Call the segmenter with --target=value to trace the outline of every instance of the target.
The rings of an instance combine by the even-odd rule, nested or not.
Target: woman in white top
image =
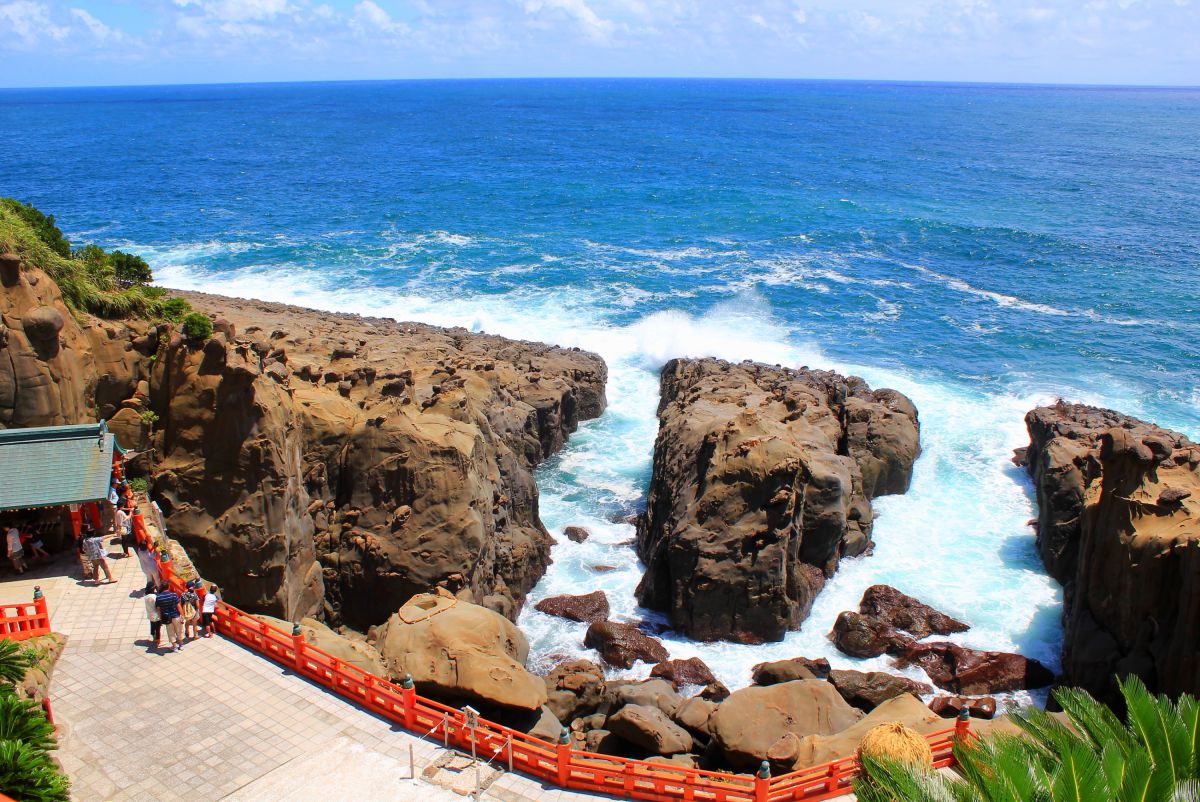
[[[158,649],[160,644],[162,623],[161,620],[161,613],[156,603],[157,598],[156,594],[153,590],[144,594],[144,601],[150,628],[153,649]]]
[[[216,630],[214,620],[214,615],[216,611],[217,605],[220,600],[218,586],[214,584],[210,586],[202,601],[201,622],[201,629],[204,637],[212,637]]]
[[[6,533],[7,547],[8,554],[14,571],[18,574],[24,573],[26,569],[23,559],[23,549],[20,538],[20,533],[17,527],[14,525],[9,527]]]

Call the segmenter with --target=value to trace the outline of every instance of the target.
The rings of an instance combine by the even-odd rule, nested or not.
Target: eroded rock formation
[[[415,594],[439,587],[512,618],[549,561],[550,538],[539,520],[532,468],[562,445],[581,420],[599,415],[604,407],[605,365],[595,354],[467,332],[189,293],[191,305],[214,318],[213,338],[190,343],[167,324],[103,321],[69,311],[52,279],[8,253],[0,258],[0,427],[71,424],[105,418],[123,446],[145,452],[137,466],[152,473],[154,498],[162,506],[171,535],[186,545],[206,577],[224,587],[228,599],[250,610],[291,620],[313,615],[363,630],[382,621]]]
[[[917,413],[909,399],[892,390],[872,390],[861,380],[823,371],[795,370],[750,363],[732,364],[715,359],[669,361],[662,371],[658,434],[647,511],[638,519],[638,551],[647,569],[637,593],[642,605],[668,613],[674,626],[694,638],[759,642],[779,639],[806,618],[816,595],[843,556],[860,554],[869,549],[873,517],[870,500],[880,494],[905,492],[919,450]]]
[[[1138,674],[1154,690],[1174,695],[1200,692],[1200,517],[1200,448],[1182,435],[1110,410],[1062,402],[1033,410],[1025,417],[1032,444],[1016,456],[1032,475],[1038,499],[1037,544],[1048,571],[1064,585],[1063,681],[1108,699],[1116,699],[1114,675]]]

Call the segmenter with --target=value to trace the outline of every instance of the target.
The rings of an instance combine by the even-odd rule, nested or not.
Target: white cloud
[[[98,43],[103,44],[122,41],[124,37],[122,32],[110,27],[84,9],[78,8],[71,8],[70,13],[76,19],[89,31]]]
[[[537,16],[545,12],[558,12],[572,19],[587,37],[597,42],[606,42],[616,27],[614,21],[602,17],[593,10],[585,0],[526,0],[524,7],[527,14]]]
[[[407,28],[404,24],[394,21],[386,11],[371,0],[363,0],[354,7],[354,15],[351,22],[352,26],[357,30],[364,33],[378,32],[388,34],[402,34],[407,32]]]
[[[0,5],[0,34],[7,27],[27,48],[35,45],[44,37],[54,40],[62,40],[70,33],[66,27],[53,24],[46,4],[29,0],[14,0]]]

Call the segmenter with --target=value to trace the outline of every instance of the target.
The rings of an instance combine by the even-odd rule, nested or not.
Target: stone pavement
[[[152,651],[141,597],[144,580],[135,558],[108,560],[118,582],[97,587],[81,581],[78,562],[68,555],[19,577],[9,574],[0,584],[0,604],[30,600],[36,584],[45,592],[53,629],[69,637],[51,680],[50,697],[60,731],[58,756],[71,779],[73,798],[81,802],[156,802],[230,800],[241,802],[322,802],[326,800],[456,802],[465,798],[420,778],[425,767],[445,752],[221,637],[195,640],[178,653]],[[481,799],[505,802],[569,802],[607,798],[564,791],[518,774],[501,774],[484,791]],[[413,749],[417,779],[410,779],[409,747]],[[473,788],[473,773],[456,784]]]

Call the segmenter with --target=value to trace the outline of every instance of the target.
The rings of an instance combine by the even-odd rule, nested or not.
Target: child
[[[185,640],[195,639],[197,635],[197,624],[199,619],[198,606],[198,597],[194,589],[193,582],[189,582],[184,592],[180,597],[180,615],[183,627],[183,636]]]
[[[220,600],[219,595],[219,586],[212,584],[203,599],[202,606],[202,630],[205,637],[211,638],[216,632],[214,617],[217,605]]]
[[[31,554],[31,559],[37,559],[48,558],[49,554],[44,548],[44,544],[42,540],[27,532],[22,531],[20,535],[21,542]]]

